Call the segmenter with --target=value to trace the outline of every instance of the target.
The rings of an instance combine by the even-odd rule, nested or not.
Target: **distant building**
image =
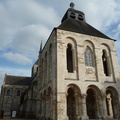
[[[22,93],[24,93],[31,83],[31,78],[29,77],[25,77],[13,76],[5,74],[4,81],[4,83],[1,89],[0,105],[0,109],[1,117],[3,116],[5,117],[9,117],[13,115],[14,113],[15,117],[17,117],[19,116],[19,110],[20,100]]]
[[[31,118],[35,118],[41,120],[78,120],[101,119],[107,120],[112,119],[120,119],[120,72],[115,48],[114,43],[115,41],[104,34],[97,30],[86,22],[84,13],[80,11],[74,9],[74,4],[72,3],[70,8],[68,9],[63,18],[61,25],[56,28],[54,28],[47,41],[44,48],[40,47],[39,57],[35,64],[33,65],[31,78],[26,86],[21,85],[21,89],[16,87],[16,84],[12,86],[9,83],[5,90],[5,83],[2,88],[1,103],[5,102],[4,98],[8,97],[9,91],[11,92],[11,98],[16,95],[16,99],[17,97],[17,90],[23,91],[25,92],[21,96],[21,103],[17,98],[15,103],[15,99],[6,100],[9,104],[10,107],[12,102],[13,104],[19,103],[20,106],[14,109],[14,111],[19,110],[19,117]],[[3,116],[12,115],[9,113],[13,110],[9,108],[7,113],[5,110],[7,104],[1,104],[3,113]],[[10,85],[12,88],[8,89]]]

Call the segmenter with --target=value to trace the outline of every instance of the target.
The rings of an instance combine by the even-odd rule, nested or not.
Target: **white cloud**
[[[33,59],[37,57],[38,55],[38,53],[40,45],[41,39],[45,44],[45,42],[48,37],[50,33],[50,29],[46,28],[46,27],[39,24],[35,25],[31,25],[23,27],[18,31],[14,37],[12,42],[11,43],[11,49],[25,55],[26,56],[31,57]]]
[[[32,60],[21,54],[15,53],[5,53],[4,52],[3,57],[10,61],[20,64],[26,65],[27,64],[31,64],[32,62]]]
[[[117,11],[116,10],[118,7],[117,2],[114,0],[93,0],[92,2],[90,1],[84,0],[86,1],[82,1],[83,4],[81,5],[83,10],[85,11],[83,12],[85,12],[88,23],[89,23],[95,27],[100,30],[104,30],[104,32],[106,28],[112,24],[114,24],[119,17],[117,16],[119,15]]]
[[[0,45],[0,49],[3,49],[8,48],[8,47],[12,40],[12,42],[14,42],[13,39],[20,30],[21,29],[27,26],[31,26],[31,24],[34,25],[38,25],[40,27],[39,25],[41,24],[43,29],[43,25],[46,29],[46,31],[44,31],[45,33],[59,23],[59,18],[56,13],[54,9],[52,7],[48,6],[46,6],[37,2],[36,0],[25,0],[27,1],[21,0],[14,0],[8,1],[10,0],[7,0],[0,2],[0,34],[1,38],[0,40],[1,44]],[[35,30],[34,33],[39,31]],[[39,32],[41,32],[40,30]]]

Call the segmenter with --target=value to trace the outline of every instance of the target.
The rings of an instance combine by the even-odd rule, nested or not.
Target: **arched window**
[[[10,96],[11,92],[9,88],[6,92],[6,96]]]
[[[83,21],[84,20],[83,15],[79,15],[78,18],[79,20]]]
[[[49,58],[51,64],[52,62],[52,44],[50,44],[49,51]]]
[[[92,66],[93,67],[94,66],[93,61],[93,53],[89,47],[87,47],[84,53],[85,61],[85,65],[88,66]]]
[[[49,51],[49,70],[48,68],[49,72],[49,80],[52,80],[52,44],[50,44]]]
[[[45,79],[47,79],[47,51],[45,54],[45,60],[44,67],[45,71],[43,72],[45,72],[44,76],[45,74]]]
[[[103,53],[102,57],[103,65],[104,72],[106,76],[110,76],[110,71],[108,63],[109,65],[109,63],[106,50],[103,50],[102,53]]]
[[[75,19],[76,15],[75,17],[75,13],[71,13],[70,16],[71,18]]]
[[[42,62],[41,67],[42,65],[41,69],[42,79],[42,86],[44,83],[44,59],[42,57]]]
[[[16,95],[19,96],[20,96],[20,90],[17,90],[17,91]]]
[[[73,45],[69,44],[67,46],[67,52],[66,50],[67,54],[67,68],[68,72],[73,72],[73,59],[72,46]]]

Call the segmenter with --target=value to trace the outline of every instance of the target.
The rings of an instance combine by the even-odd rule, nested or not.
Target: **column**
[[[119,114],[120,116],[119,110],[120,106],[119,108],[118,96],[117,95],[113,95],[112,99],[113,101],[112,100],[113,105],[113,109],[114,111],[113,116],[116,118],[120,118]],[[113,98],[114,98],[114,99],[113,100]]]
[[[52,94],[50,93],[49,106],[50,107],[49,110],[50,113],[49,113],[51,120],[52,118],[53,110],[52,109],[53,105],[52,107]]]
[[[107,112],[106,101],[106,94],[104,94],[106,93],[102,94],[102,98],[103,108],[103,118],[108,118]]]
[[[40,109],[41,113],[40,116],[43,117],[44,115],[44,111],[43,113],[44,108],[43,110],[44,105],[43,100],[44,100],[42,96],[41,101],[41,111]]]
[[[39,118],[41,118],[42,114],[42,98],[40,98],[39,111]]]
[[[103,115],[102,106],[101,96],[98,96],[99,109],[99,118],[102,118]]]
[[[94,97],[96,104],[96,112],[95,116],[98,118],[100,118],[100,114],[99,111],[100,113],[99,109],[99,105],[98,96],[96,95],[94,95]]]
[[[48,93],[46,96],[46,116],[49,117],[50,117],[51,113],[50,109],[51,105],[50,96]]]
[[[79,110],[80,107],[79,98],[78,94],[74,94],[75,100],[75,108],[76,112],[75,110],[76,115],[76,119],[80,119],[80,113],[79,112],[80,108]]]
[[[37,118],[41,117],[40,116],[40,100],[38,98],[36,106],[37,104],[36,109]]]
[[[68,120],[67,113],[67,101],[66,94],[64,93],[58,93],[57,96],[57,120]]]
[[[81,119],[84,120],[88,120],[89,119],[87,115],[86,103],[86,99],[87,95],[86,94],[82,94],[82,104],[81,102],[82,108],[82,113],[83,111]]]
[[[56,95],[57,97],[56,93],[53,92],[52,97],[52,102],[51,100],[52,106],[52,119],[55,120],[57,119],[57,99]]]
[[[47,94],[45,98],[46,100],[46,110],[45,108],[46,113],[46,117],[48,117],[49,113],[49,95]]]
[[[47,101],[46,103],[47,99],[46,101],[46,94],[44,97],[44,107],[43,105],[44,109],[44,117],[46,117],[46,111],[47,103],[46,105]]]

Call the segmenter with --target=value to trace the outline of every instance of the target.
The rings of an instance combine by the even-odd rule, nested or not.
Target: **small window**
[[[38,71],[38,66],[36,69],[37,73]]]
[[[6,92],[6,96],[10,96],[11,93],[9,92],[11,92],[9,88]]]
[[[75,13],[71,13],[70,16],[71,18],[75,19],[76,15],[75,17]]]
[[[95,66],[93,64],[93,54],[90,48],[88,47],[87,47],[84,53],[85,61],[85,65],[88,66],[93,66],[91,67]]]
[[[20,96],[20,90],[17,90],[17,96]]]
[[[83,21],[84,20],[82,15],[79,15],[78,18],[79,20]]]

